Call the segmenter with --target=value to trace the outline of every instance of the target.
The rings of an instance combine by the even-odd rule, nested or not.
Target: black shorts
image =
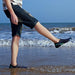
[[[29,13],[22,8],[18,5],[13,5],[12,3],[12,7],[14,11],[17,16],[19,21],[18,24],[19,25],[16,25],[12,23],[11,24],[12,32],[12,36],[13,36],[17,35],[21,37],[22,24],[23,24],[31,28],[31,29],[35,27],[35,26],[38,21],[36,18],[35,18]],[[6,10],[4,11],[7,17],[10,18],[11,17],[9,12],[10,11]]]

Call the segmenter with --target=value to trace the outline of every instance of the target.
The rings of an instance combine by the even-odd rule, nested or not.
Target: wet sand
[[[75,50],[74,50],[75,48],[71,47],[70,48],[66,47],[62,47],[57,49],[56,48],[48,47],[20,47],[19,50],[18,56],[18,60],[17,60],[19,65],[26,66],[29,68],[27,69],[11,69],[7,68],[9,67],[11,57],[9,56],[11,56],[11,52],[10,47],[0,47],[0,75],[75,75]]]

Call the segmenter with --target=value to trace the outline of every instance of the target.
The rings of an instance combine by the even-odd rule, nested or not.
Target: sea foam
[[[20,45],[20,47],[24,46],[33,47],[54,47],[54,43],[52,41],[48,40],[40,40],[36,39],[32,40],[33,39],[29,40],[31,39],[20,39],[19,47]],[[0,40],[0,46],[11,46],[11,40],[10,39],[8,40],[2,40],[4,39]],[[72,40],[67,43],[61,46],[62,47],[75,47],[75,41]]]

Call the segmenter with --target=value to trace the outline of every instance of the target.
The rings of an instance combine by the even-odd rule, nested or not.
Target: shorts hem
[[[19,36],[21,39],[21,35],[17,34],[13,35],[12,36],[12,37]]]

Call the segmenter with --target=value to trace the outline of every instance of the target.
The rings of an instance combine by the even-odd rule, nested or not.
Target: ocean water
[[[64,39],[65,38],[71,37],[72,39],[71,38],[70,42],[67,43],[62,46],[63,47],[75,47],[75,23],[42,23],[42,25],[46,27],[55,37]],[[23,25],[21,38],[20,41],[19,45],[22,46],[33,46],[38,47],[36,46],[47,47],[54,47],[54,43],[52,41],[45,37],[39,34],[35,29],[31,29]],[[0,46],[11,46],[11,39],[12,41],[11,32],[11,27],[10,23],[3,23],[1,24],[0,25]]]

